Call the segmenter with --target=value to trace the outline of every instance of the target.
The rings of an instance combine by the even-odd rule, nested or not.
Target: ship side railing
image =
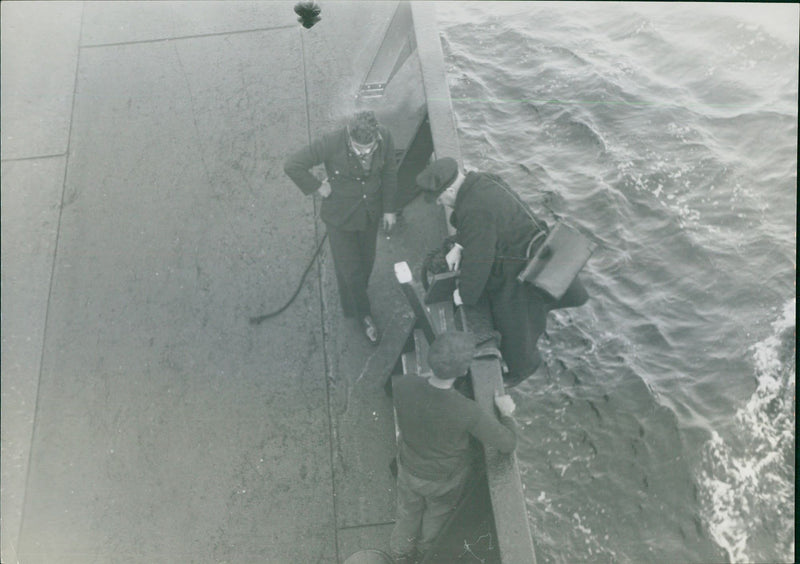
[[[436,18],[436,8],[434,2],[409,2],[415,45],[419,60],[427,108],[427,117],[433,142],[433,151],[436,158],[451,157],[462,163],[461,152],[445,69],[443,53]],[[501,561],[505,564],[535,564],[536,560],[516,453],[504,454],[487,446],[484,450],[487,477]],[[493,411],[495,393],[504,393],[501,364],[498,358],[489,357],[474,360],[470,370],[475,400],[486,410]],[[466,320],[462,313],[461,322],[467,329]],[[450,222],[443,216],[442,221]]]

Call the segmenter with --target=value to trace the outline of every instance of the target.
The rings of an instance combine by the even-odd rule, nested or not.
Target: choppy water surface
[[[798,6],[602,3],[466,3],[438,4],[449,79],[466,167],[501,173],[549,222],[560,216],[594,236],[600,246],[582,276],[593,298],[586,307],[553,313],[541,347],[548,371],[517,388],[518,414],[526,434],[518,451],[537,554],[541,562],[791,562],[794,557],[795,301]]]

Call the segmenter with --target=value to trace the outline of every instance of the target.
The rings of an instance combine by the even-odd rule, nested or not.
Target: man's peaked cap
[[[459,168],[456,160],[450,157],[445,157],[436,160],[428,165],[422,172],[417,175],[416,180],[417,185],[425,192],[426,201],[433,201],[446,189],[455,181],[458,176]]]

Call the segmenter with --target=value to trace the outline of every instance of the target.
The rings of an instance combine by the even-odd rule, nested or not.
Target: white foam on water
[[[773,323],[773,334],[752,347],[757,388],[745,405],[736,412],[733,432],[730,439],[725,440],[716,431],[704,447],[702,472],[699,480],[702,508],[712,539],[725,550],[732,562],[771,561],[791,562],[794,554],[794,450],[795,428],[794,396],[795,378],[794,356],[795,328],[795,298],[786,303],[778,320]]]

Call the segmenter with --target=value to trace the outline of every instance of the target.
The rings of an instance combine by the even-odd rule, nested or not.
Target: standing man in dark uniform
[[[519,283],[517,276],[525,266],[529,244],[540,232],[542,241],[547,229],[546,224],[531,215],[522,201],[500,177],[492,174],[476,172],[462,173],[453,158],[441,158],[430,164],[417,178],[417,185],[427,193],[427,198],[454,209],[449,222],[457,229],[456,244],[445,258],[451,271],[460,267],[459,286],[454,296],[457,306],[461,301],[469,311],[489,307],[494,325],[501,335],[500,350],[510,372],[504,377],[507,385],[514,386],[533,374],[541,363],[537,342],[546,325],[548,310],[583,305],[589,296],[577,277],[558,303],[528,284]]]
[[[360,319],[369,342],[377,343],[378,332],[372,317],[367,291],[369,278],[374,264],[378,229],[381,220],[386,231],[390,231],[396,221],[395,198],[397,187],[397,169],[393,141],[389,131],[378,123],[372,111],[361,111],[352,116],[346,126],[325,135],[290,156],[284,166],[285,172],[305,194],[317,193],[322,199],[321,216],[327,227],[344,317]],[[310,168],[324,163],[327,179],[321,182],[310,172]]]

